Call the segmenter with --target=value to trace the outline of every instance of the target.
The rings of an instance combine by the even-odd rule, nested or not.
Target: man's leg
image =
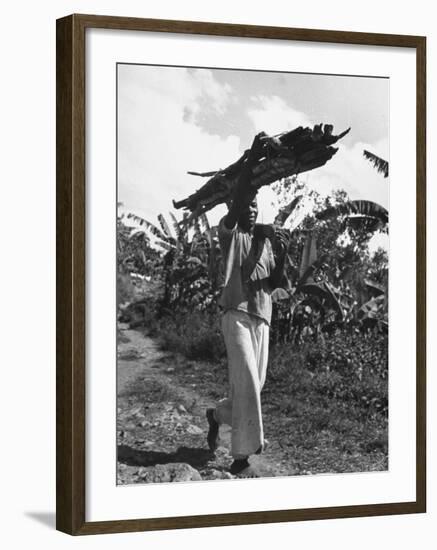
[[[207,441],[209,449],[213,452],[217,449],[219,437],[219,424],[216,419],[215,409],[209,407],[206,412],[206,416],[208,423],[209,427],[207,437]]]
[[[265,321],[261,321],[257,327],[256,334],[257,340],[256,351],[256,355],[258,368],[258,372],[260,383],[260,389],[261,391],[265,383],[267,369],[269,349],[269,326]]]
[[[232,426],[232,455],[235,460],[231,467],[231,473],[237,474],[249,466],[248,456],[252,454],[259,454],[265,447],[261,415],[260,392],[264,383],[268,354],[268,324],[243,312],[231,310],[224,314],[222,321],[222,328],[227,351],[230,389],[229,397],[218,402],[216,408],[207,410],[207,417],[209,425],[208,438],[208,446],[213,452],[217,446],[219,425],[224,424]]]
[[[232,398],[228,397],[219,401],[214,408],[208,408],[206,411],[206,416],[209,427],[207,438],[208,445],[210,450],[214,451],[217,449],[219,437],[219,427],[223,424],[232,425]]]
[[[254,329],[251,335],[256,361],[259,384],[259,395],[265,383],[268,359],[269,341],[269,325],[265,322],[261,320],[254,322]],[[259,473],[249,462],[248,457],[234,459],[230,472],[241,477],[259,477]],[[267,447],[268,441],[262,438],[262,442],[254,454],[261,454]],[[261,435],[263,432],[263,424],[261,415],[260,429]],[[260,415],[261,413],[261,402],[260,404]]]
[[[257,341],[256,346],[256,354],[260,387],[260,394],[265,383],[267,370],[269,347],[269,326],[267,322],[261,321],[258,325],[256,331],[256,337]],[[256,452],[256,454],[260,454],[265,451],[269,443],[265,438],[262,444]]]
[[[215,418],[220,425],[224,424],[232,426],[232,389],[230,386],[229,396],[217,402],[214,412]]]
[[[231,310],[224,315],[222,326],[227,352],[231,391],[231,401],[219,411],[224,410],[231,416],[232,436],[232,456],[236,459],[243,459],[256,452],[263,442],[263,432],[260,401],[260,379],[257,361],[256,330],[259,321],[244,312]]]
[[[229,362],[228,365],[229,389],[229,396],[219,401],[214,408],[207,408],[206,415],[209,427],[207,437],[208,448],[213,452],[217,449],[219,437],[219,427],[223,424],[232,425],[232,392],[231,375],[229,369]],[[222,330],[224,334],[223,319],[222,321]]]

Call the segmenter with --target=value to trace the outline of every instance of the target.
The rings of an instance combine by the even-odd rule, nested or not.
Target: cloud
[[[133,211],[153,221],[159,212],[165,213],[172,209],[172,199],[181,199],[193,192],[204,183],[204,179],[186,174],[188,170],[207,171],[226,166],[240,156],[240,138],[231,134],[225,139],[210,134],[196,124],[196,120],[207,108],[222,114],[232,99],[232,89],[228,84],[222,85],[215,80],[211,71],[176,68],[120,65],[119,70],[118,141],[118,180],[119,200],[123,202],[125,210]]]
[[[295,109],[290,106],[281,98],[277,96],[253,96],[250,101],[255,105],[248,108],[248,115],[252,122],[255,128],[255,132],[264,131],[269,134],[277,134],[294,128],[300,126],[312,126],[313,124],[309,119],[306,114]]]
[[[202,107],[206,107],[217,112],[219,114],[224,114],[228,105],[233,99],[231,86],[228,83],[222,84],[216,81],[211,70],[203,69],[193,69],[187,71],[189,79],[190,91],[190,96],[195,98],[193,106],[193,112],[198,112]]]
[[[209,171],[227,166],[242,154],[239,124],[225,137],[212,134],[210,125],[200,121],[212,114],[226,124],[235,108],[241,108],[253,132],[265,131],[272,134],[300,126],[312,126],[314,122],[306,113],[298,110],[276,95],[252,95],[245,104],[239,105],[240,97],[230,84],[217,82],[212,70],[162,67],[119,65],[118,182],[119,198],[124,204],[124,209],[135,212],[155,223],[157,213],[172,211],[172,199],[178,200],[187,196],[203,185],[204,179],[186,174],[188,170]],[[367,149],[388,160],[388,140],[375,143],[353,142],[353,127],[348,146],[338,143],[339,151],[326,166],[302,175],[309,185],[322,194],[326,194],[335,189],[345,189],[352,199],[373,200],[388,208],[388,179],[384,179],[362,155],[363,149]],[[273,220],[277,210],[271,205],[275,195],[270,188],[263,188],[259,194],[260,220],[267,224]],[[212,223],[216,223],[227,208],[220,206],[209,214]]]
[[[376,145],[358,142],[351,147],[346,147],[337,143],[339,149],[335,156],[324,166],[309,173],[306,177],[309,185],[323,195],[338,189],[344,189],[352,200],[360,199],[374,201],[388,209],[389,195],[389,178],[384,178],[363,156],[363,149],[386,152],[386,145],[383,141]]]
[[[370,239],[368,243],[368,247],[371,254],[375,252],[380,248],[389,251],[389,235],[385,233],[377,232]]]
[[[343,189],[348,193],[351,199],[362,199],[377,202],[388,208],[389,192],[389,180],[383,178],[363,156],[363,150],[367,149],[384,158],[388,159],[388,140],[382,140],[374,144],[356,142],[349,146],[345,146],[340,142],[336,145],[339,149],[335,156],[324,166],[308,173],[304,173],[300,177],[308,182],[309,186],[323,195],[327,195],[334,190]],[[255,96],[250,99],[256,106],[248,108],[248,115],[254,125],[256,133],[263,130],[270,134],[279,133],[300,126],[313,126],[314,122],[304,113],[293,108],[278,96]],[[274,217],[275,209],[269,205],[274,197],[271,192],[264,191],[265,196],[260,202],[265,208],[265,219],[269,221]],[[351,135],[353,139],[353,128]]]

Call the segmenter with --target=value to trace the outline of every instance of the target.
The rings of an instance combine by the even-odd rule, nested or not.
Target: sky
[[[326,165],[301,176],[309,186],[324,195],[335,189],[345,189],[352,199],[372,200],[388,208],[389,198],[389,180],[382,177],[363,156],[364,148],[389,161],[389,79],[369,77],[197,68],[118,64],[118,201],[123,203],[123,210],[135,213],[155,223],[158,214],[173,211],[172,201],[184,198],[203,185],[206,180],[186,173],[190,171],[210,171],[225,167],[235,161],[251,145],[254,135],[261,131],[271,134],[287,131],[299,126],[311,126],[317,123],[332,123],[336,134],[351,126],[351,132],[337,144],[339,151]],[[259,194],[259,222],[271,223],[277,211],[273,203],[275,198],[270,188],[262,188]],[[215,224],[227,209],[220,205],[207,215]],[[378,237],[376,244],[384,244]]]

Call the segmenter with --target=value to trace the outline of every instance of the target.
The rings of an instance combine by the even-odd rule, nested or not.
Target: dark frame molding
[[[426,37],[417,36],[303,29],[218,23],[163,20],[75,14],[57,20],[56,46],[57,50],[56,78],[57,82],[56,107],[57,122],[56,163],[57,197],[56,201],[57,279],[56,304],[57,308],[56,431],[56,529],[72,535],[115,533],[152,530],[267,523],[368,516],[420,513],[426,512]],[[412,48],[416,50],[417,117],[416,142],[417,166],[416,189],[417,256],[416,265],[417,280],[416,369],[417,382],[416,391],[416,500],[411,502],[239,513],[89,522],[85,520],[85,255],[85,34],[86,28],[97,28],[304,41]]]

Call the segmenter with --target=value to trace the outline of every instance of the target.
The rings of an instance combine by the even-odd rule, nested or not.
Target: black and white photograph
[[[117,485],[245,479],[388,471],[389,467],[388,370],[389,189],[389,78],[341,74],[318,74],[118,63],[116,72],[117,94],[117,210],[116,215],[117,331]]]

